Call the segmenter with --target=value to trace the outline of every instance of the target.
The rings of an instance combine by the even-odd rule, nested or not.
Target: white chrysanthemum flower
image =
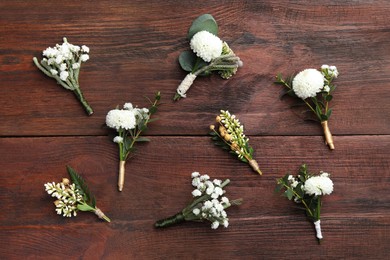
[[[226,218],[223,222],[223,225],[226,229],[228,227],[229,223],[227,219]]]
[[[89,53],[90,50],[89,47],[85,46],[87,45],[82,45],[81,48],[83,52],[88,53]]]
[[[323,195],[328,195],[332,193],[333,191],[333,184],[332,180],[328,177],[324,176],[315,176],[307,179],[303,188],[306,194],[311,195],[318,195],[316,196]]]
[[[324,83],[324,77],[322,73],[315,69],[305,69],[299,73],[295,76],[292,83],[292,87],[294,92],[299,98],[304,99],[308,98],[309,97],[315,97],[317,93],[318,93],[323,89]]]
[[[133,112],[128,110],[123,110],[115,109],[109,111],[106,117],[106,123],[108,127],[114,128],[117,130],[121,129],[120,128],[128,130],[133,129],[135,128],[136,124],[136,120],[135,116]]]
[[[200,180],[205,181],[203,180],[208,180],[211,178],[206,174],[201,176],[200,175]]]
[[[203,59],[204,61],[209,62],[213,59],[214,59],[220,56],[222,52],[223,42],[218,37],[211,33],[207,31],[200,31],[194,35],[190,42],[190,46],[191,48],[197,56]]]
[[[200,190],[196,189],[192,191],[192,195],[195,197],[201,196],[202,194],[202,192]]]
[[[84,55],[80,55],[82,56],[80,57],[82,62],[86,62],[89,58],[89,55],[87,54],[82,54]]]
[[[56,56],[55,59],[55,63],[60,64],[65,60],[63,59],[65,59],[63,55],[60,54]]]
[[[321,66],[321,69],[324,70],[329,69],[329,65],[324,64],[324,65]]]
[[[63,81],[66,81],[69,75],[70,74],[66,71],[61,71],[60,75],[60,79]]]
[[[114,137],[113,142],[117,143],[120,144],[118,143],[123,143],[123,137],[119,136],[115,136],[117,137]]]
[[[330,88],[327,84],[325,87],[324,85],[323,91],[328,92],[330,91]]]

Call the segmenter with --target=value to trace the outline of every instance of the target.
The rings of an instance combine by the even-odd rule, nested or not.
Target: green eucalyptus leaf
[[[197,58],[196,54],[191,51],[184,51],[180,54],[179,59],[179,63],[181,67],[184,71],[190,72],[192,71],[197,59]]]
[[[293,192],[289,187],[285,192],[286,195],[289,200],[291,200],[293,197]]]
[[[155,106],[151,106],[153,107],[149,108],[149,113],[151,114],[155,114],[157,111],[157,107]]]
[[[333,96],[331,95],[327,95],[325,98],[326,101],[329,102],[332,100]]]
[[[277,185],[274,192],[277,193],[279,193],[282,189],[284,186],[282,183],[281,183],[277,184]]]
[[[145,137],[139,137],[134,141],[139,142],[150,142],[150,139]]]
[[[194,20],[188,32],[188,39],[191,40],[192,38],[196,33],[204,30],[209,32],[217,36],[218,34],[218,26],[215,20],[212,15],[208,14],[203,14]]]

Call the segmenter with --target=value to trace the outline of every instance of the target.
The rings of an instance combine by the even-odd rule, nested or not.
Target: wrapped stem
[[[318,221],[313,222],[315,227],[316,232],[316,236],[319,242],[321,242],[319,241],[323,238],[321,230],[320,220],[316,220]]]
[[[94,212],[99,218],[104,220],[108,222],[111,222],[110,218],[107,217],[100,209],[96,207],[94,211]]]
[[[252,159],[250,161],[249,159],[249,164],[252,168],[252,169],[261,175],[262,175],[262,173],[256,160]]]
[[[328,121],[322,121],[321,124],[322,125],[325,137],[326,144],[328,145],[331,150],[333,150],[335,149],[333,141],[333,138],[328,126]]]
[[[74,93],[83,106],[85,110],[88,115],[92,115],[93,114],[93,110],[84,97],[82,92],[80,88],[78,87],[76,87],[73,92],[75,92]]]
[[[118,190],[121,191],[122,191],[124,184],[125,168],[126,161],[122,161],[122,159],[119,163],[119,168],[118,185]]]
[[[163,219],[159,220],[155,223],[155,227],[158,228],[168,227],[172,225],[180,223],[185,221],[185,219],[183,213],[180,212],[173,216]]]
[[[186,93],[193,83],[197,76],[197,74],[190,73],[186,75],[186,76],[180,84],[177,89],[177,93],[175,95],[174,100],[177,100],[181,98],[182,97],[186,98]]]

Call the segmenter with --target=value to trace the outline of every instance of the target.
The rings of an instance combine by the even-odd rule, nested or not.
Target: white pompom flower
[[[305,183],[303,188],[306,194],[310,195],[314,195],[318,196],[323,195],[328,195],[332,193],[333,191],[333,183],[331,179],[327,176],[324,174],[325,175],[316,176],[309,178]]]
[[[191,48],[196,55],[204,60],[204,61],[209,62],[213,59],[214,59],[220,56],[222,52],[223,44],[222,40],[218,37],[211,33],[207,31],[201,31],[197,33],[196,33],[191,40],[190,45]]]
[[[131,130],[129,129],[134,129],[136,125],[136,119],[134,114],[133,111],[125,110],[114,109],[109,111],[106,117],[106,123],[108,127],[113,128],[117,130],[122,129]]]
[[[299,98],[304,99],[311,97],[315,97],[317,93],[318,93],[323,89],[324,85],[324,77],[322,73],[315,69],[305,69],[299,73],[295,76],[292,83],[292,87],[294,92]]]

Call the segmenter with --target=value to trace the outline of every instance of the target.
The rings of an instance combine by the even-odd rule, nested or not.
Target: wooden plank
[[[390,248],[384,241],[389,239],[390,196],[388,192],[390,168],[390,136],[335,136],[336,150],[330,151],[324,146],[320,137],[252,137],[250,141],[256,152],[256,157],[265,176],[259,177],[245,165],[213,145],[208,137],[151,137],[151,142],[142,146],[135,157],[128,161],[125,188],[121,194],[116,189],[117,161],[117,149],[108,137],[7,138],[0,138],[0,145],[3,151],[0,157],[1,172],[0,177],[0,208],[4,210],[0,216],[0,244],[9,246],[0,248],[1,258],[46,257],[51,256],[79,258],[206,258],[211,257],[232,258],[283,258],[295,255],[307,258],[323,257],[330,258],[384,258]],[[207,173],[214,178],[231,179],[227,194],[231,199],[241,197],[245,200],[242,206],[229,209],[230,225],[228,229],[212,231],[207,224],[187,223],[164,230],[154,230],[153,223],[158,219],[176,213],[189,201],[191,189],[189,174],[193,171]],[[331,196],[325,198],[322,213],[322,223],[325,240],[321,246],[316,245],[313,227],[306,219],[303,212],[291,202],[273,193],[275,179],[290,171],[295,171],[303,161],[307,163],[313,171],[325,170],[332,174],[336,189]],[[110,224],[101,222],[92,213],[81,213],[74,219],[63,218],[55,214],[51,198],[43,191],[43,182],[57,181],[66,176],[65,167],[68,163],[82,174],[97,197],[98,206],[113,220]]]
[[[152,96],[155,91],[162,91],[164,105],[158,115],[162,120],[149,131],[151,135],[194,135],[205,134],[206,129],[220,109],[228,109],[237,114],[245,124],[250,135],[321,135],[320,127],[300,120],[300,111],[290,110],[291,100],[279,101],[278,96],[281,88],[272,84],[275,75],[279,72],[289,74],[311,66],[319,67],[322,63],[336,64],[340,72],[333,103],[334,111],[330,124],[332,132],[336,135],[363,134],[390,134],[390,109],[388,85],[390,66],[388,16],[390,5],[388,1],[363,2],[349,1],[338,3],[323,0],[320,4],[306,3],[294,4],[289,1],[267,1],[231,2],[209,1],[189,10],[186,3],[170,0],[163,3],[155,1],[116,1],[112,3],[95,3],[73,2],[58,6],[46,1],[38,1],[33,5],[26,1],[1,1],[0,6],[0,35],[4,35],[0,43],[0,77],[1,115],[0,136],[104,135],[107,131],[102,127],[106,113],[117,105],[130,101],[140,106],[146,105],[143,95]],[[177,60],[179,53],[189,48],[185,36],[191,21],[199,14],[206,12],[213,14],[220,25],[220,36],[228,42],[244,62],[244,66],[229,82],[216,77],[197,79],[187,98],[174,104],[171,99],[177,86],[186,74],[180,70]],[[95,110],[95,114],[88,118],[72,94],[60,89],[53,80],[46,77],[34,66],[31,60],[34,55],[38,57],[43,49],[61,41],[65,35],[73,44],[87,44],[91,49],[91,59],[82,68],[80,82],[85,95]]]

